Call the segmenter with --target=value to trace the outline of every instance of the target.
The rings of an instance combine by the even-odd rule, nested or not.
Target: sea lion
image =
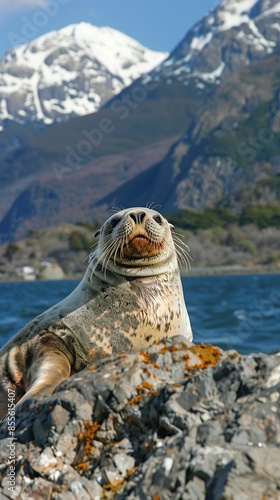
[[[0,418],[7,414],[8,390],[15,392],[15,401],[20,403],[33,396],[51,394],[60,382],[82,369],[97,359],[123,350],[133,346],[145,346],[164,337],[182,335],[192,341],[192,331],[184,299],[178,264],[180,258],[186,259],[186,248],[177,242],[173,228],[166,219],[155,210],[137,207],[119,211],[110,217],[96,234],[99,238],[96,248],[90,256],[90,260],[85,276],[73,292],[63,300],[31,321],[0,350]]]

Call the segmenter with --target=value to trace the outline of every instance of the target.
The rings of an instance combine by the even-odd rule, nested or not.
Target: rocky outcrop
[[[10,440],[6,436],[7,429],[3,427],[0,443],[1,498],[39,499],[130,499],[165,500],[172,499],[197,500],[234,499],[275,500],[280,498],[280,412],[279,399],[280,377],[280,357],[276,355],[253,354],[248,356],[240,355],[234,351],[222,351],[216,347],[188,343],[181,336],[154,345],[145,350],[137,349],[104,359],[64,382],[51,397],[28,401],[20,408],[16,417],[17,424],[14,478],[9,473]],[[14,491],[8,490],[13,479]]]
[[[66,277],[62,268],[58,263],[54,262],[43,261],[40,266],[38,277],[38,279],[45,280],[60,280]]]

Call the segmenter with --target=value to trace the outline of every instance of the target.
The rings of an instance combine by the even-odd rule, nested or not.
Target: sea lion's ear
[[[101,229],[100,229],[96,231],[94,235],[95,238],[99,236],[101,231]]]
[[[175,228],[174,225],[173,225],[169,223],[170,230],[173,231],[174,231]]]

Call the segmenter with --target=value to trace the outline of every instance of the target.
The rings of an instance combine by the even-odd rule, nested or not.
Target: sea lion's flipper
[[[16,409],[28,399],[39,394],[42,395],[51,395],[59,384],[61,382],[69,377],[71,373],[71,365],[66,355],[59,351],[57,352],[50,352],[45,356],[44,361],[40,360],[40,364],[38,364],[32,375],[31,381],[26,393],[25,394],[16,405]],[[9,415],[7,412],[7,394],[2,391],[0,393],[0,423],[4,423]]]
[[[47,352],[49,353],[45,353],[44,360],[40,359],[40,364],[39,361],[36,368],[32,367],[33,371],[29,386],[25,394],[17,405],[17,407],[29,398],[39,395],[50,395],[62,381],[68,378],[71,373],[71,365],[67,356],[63,353],[59,351]]]

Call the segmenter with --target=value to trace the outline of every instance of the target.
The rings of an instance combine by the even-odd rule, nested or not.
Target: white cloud
[[[0,14],[8,14],[23,10],[24,8],[28,7],[33,8],[31,7],[41,6],[45,4],[47,0],[0,0]]]

